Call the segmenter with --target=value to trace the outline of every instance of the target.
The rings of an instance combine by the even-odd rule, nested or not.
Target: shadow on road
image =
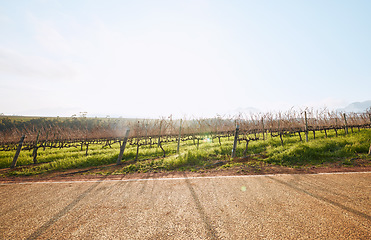
[[[63,209],[52,217],[49,221],[45,223],[29,236],[27,239],[35,239],[42,235],[45,231],[55,223],[61,218],[67,214],[70,211],[84,198],[98,186],[102,181],[98,181],[89,188],[86,190],[81,194],[73,201]]]
[[[202,221],[203,221],[208,232],[207,233],[208,237],[211,239],[219,239],[219,238],[217,233],[213,227],[210,222],[210,220],[206,214],[204,209],[195,191],[188,178],[186,174],[184,172],[185,181],[188,187],[196,205],[196,207],[201,217]]]
[[[268,176],[266,177],[268,178],[291,188],[295,190],[306,194],[319,200],[329,203],[342,209],[347,211],[371,221],[371,216],[359,211],[343,205],[339,203],[321,196],[317,195],[305,190],[298,187],[294,185],[275,178]]]

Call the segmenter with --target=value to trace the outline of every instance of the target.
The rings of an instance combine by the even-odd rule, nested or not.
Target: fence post
[[[305,130],[306,138],[306,142],[308,142],[308,124],[307,117],[307,113],[305,110],[304,114],[305,112]]]
[[[177,150],[177,154],[179,154],[180,141],[181,137],[181,131],[182,123],[182,119],[180,119],[179,135],[178,138]]]
[[[14,157],[13,160],[12,165],[11,163],[11,168],[14,168],[16,166],[17,160],[21,150],[25,136],[24,133],[21,138],[18,146]]]
[[[261,118],[262,126],[263,136],[263,140],[265,140],[265,133],[264,122],[263,117]]]
[[[37,147],[39,140],[40,131],[39,130],[36,138],[36,140],[35,145],[33,151],[33,155],[32,153],[33,157],[33,161],[35,165],[37,162],[37,155],[38,147]]]
[[[345,112],[343,115],[345,123],[345,134],[348,134],[348,129],[346,116]]]
[[[235,133],[233,146],[232,153],[231,157],[234,158],[236,155],[236,151],[238,136],[239,129],[239,125],[237,123]]]
[[[281,113],[279,113],[278,125],[278,129],[281,143],[282,147],[283,145],[283,141],[281,127],[281,122],[280,124],[281,120]]]
[[[162,124],[162,120],[161,119],[160,125],[158,139],[158,147],[160,147],[160,143],[161,133]]]
[[[129,127],[126,131],[124,139],[122,144],[120,148],[120,152],[117,160],[117,165],[121,164],[122,159],[125,148],[128,138],[130,130]]]

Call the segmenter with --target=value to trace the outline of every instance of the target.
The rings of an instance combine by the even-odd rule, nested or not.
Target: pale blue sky
[[[14,1],[0,0],[0,113],[8,114],[66,116],[85,111],[91,116],[155,117],[173,114],[177,116],[213,116],[251,107],[264,111],[275,110],[285,110],[291,107],[327,107],[331,109],[342,107],[352,102],[371,100],[371,1],[312,1],[214,1],[202,0],[180,1],[94,1],[40,0]]]

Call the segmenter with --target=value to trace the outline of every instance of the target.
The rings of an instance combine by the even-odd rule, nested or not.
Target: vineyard
[[[6,154],[8,160],[0,167],[16,167],[17,159],[20,152],[28,151],[31,164],[38,164],[38,154],[42,151],[54,149],[54,152],[59,150],[72,148],[74,152],[83,152],[88,158],[90,149],[116,149],[108,162],[113,163],[113,157],[119,165],[122,159],[126,160],[131,159],[135,161],[150,158],[162,158],[178,154],[179,156],[185,151],[189,151],[189,146],[193,146],[197,152],[201,144],[212,143],[218,145],[223,149],[224,157],[245,157],[249,152],[249,143],[256,141],[268,141],[268,139],[277,139],[282,147],[286,144],[285,139],[294,135],[299,142],[307,142],[312,139],[316,139],[319,133],[325,138],[329,137],[330,133],[336,137],[340,135],[345,135],[371,127],[371,112],[346,114],[324,110],[318,111],[308,109],[301,111],[290,110],[286,112],[250,114],[246,115],[242,114],[232,117],[218,116],[214,118],[184,119],[175,119],[171,117],[156,119],[115,119],[101,120],[85,118],[72,118],[55,121],[37,119],[32,121],[14,122],[5,117],[1,119],[0,132],[0,151],[11,153],[13,155]],[[154,155],[141,157],[141,152],[149,149],[155,153]],[[30,164],[29,160],[17,165]],[[130,153],[124,152],[125,148],[130,149]],[[107,161],[102,160],[102,164],[106,165]],[[45,159],[41,162],[53,161]]]

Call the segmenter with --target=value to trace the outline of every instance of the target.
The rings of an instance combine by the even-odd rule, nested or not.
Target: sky
[[[188,116],[199,117],[209,117],[241,111],[282,111],[295,107],[307,107],[336,109],[357,101],[371,100],[371,1],[315,0],[308,1],[286,0],[261,0],[257,1],[241,0],[155,0],[101,0],[0,0],[0,114],[42,116],[69,116],[86,111],[88,116],[135,117],[153,118],[172,115],[176,117]]]

